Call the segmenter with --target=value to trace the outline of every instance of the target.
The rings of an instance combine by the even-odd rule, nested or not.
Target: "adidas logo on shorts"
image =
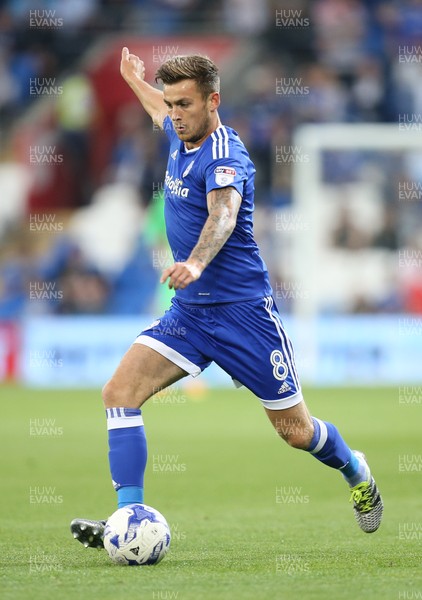
[[[278,392],[278,394],[281,394],[287,392],[291,390],[291,386],[288,383],[284,382],[283,383],[279,389]]]

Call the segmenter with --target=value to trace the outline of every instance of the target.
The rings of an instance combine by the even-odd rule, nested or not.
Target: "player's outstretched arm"
[[[145,69],[143,61],[137,56],[129,53],[128,47],[123,47],[122,52],[120,70],[122,76],[134,92],[140,101],[143,107],[157,125],[162,128],[164,119],[167,114],[167,107],[163,100],[163,93],[150,85],[144,80],[145,74]]]
[[[215,189],[208,193],[207,202],[209,215],[200,234],[198,241],[187,260],[183,262],[178,262],[163,271],[160,282],[164,283],[169,277],[169,288],[182,289],[199,278],[206,267],[218,253],[232,233],[236,225],[237,217],[242,198],[235,188],[229,187],[220,189]]]

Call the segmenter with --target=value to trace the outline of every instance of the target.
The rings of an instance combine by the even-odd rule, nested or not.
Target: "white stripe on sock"
[[[318,442],[315,448],[309,453],[313,454],[317,454],[324,446],[327,440],[328,434],[327,428],[324,422],[314,417],[317,422],[319,423],[320,429],[320,437]]]
[[[139,415],[125,416],[123,408],[112,408],[110,409],[106,409],[107,421],[107,429],[109,430],[114,429],[136,427],[144,425],[142,416],[140,413]]]

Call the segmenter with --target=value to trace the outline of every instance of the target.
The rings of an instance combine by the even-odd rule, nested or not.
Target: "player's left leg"
[[[272,410],[265,406],[266,413],[277,432],[290,446],[307,451],[322,463],[339,471],[350,486],[354,505],[355,517],[362,530],[368,533],[375,531],[380,525],[383,508],[383,503],[363,453],[351,450],[333,424],[311,416],[303,400],[291,408]]]
[[[359,460],[343,439],[338,430],[334,425],[311,416],[303,399],[301,402],[289,408],[276,410],[265,408],[266,413],[277,432],[290,446],[307,451],[324,464],[340,471],[348,483],[352,487],[367,480],[367,464]]]
[[[220,325],[215,329],[216,339],[216,349],[212,358],[236,381],[250,389],[261,401],[276,430],[290,446],[307,451],[324,464],[339,471],[350,485],[354,503],[355,516],[360,527],[366,532],[376,531],[380,523],[382,512],[382,502],[363,455],[350,449],[334,425],[311,416],[303,399],[298,375],[295,364],[293,348],[272,297],[222,306],[215,309],[215,321]]]

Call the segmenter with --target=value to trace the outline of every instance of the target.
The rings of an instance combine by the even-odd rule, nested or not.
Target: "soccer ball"
[[[144,504],[138,504],[134,503],[119,509],[112,514],[106,524],[104,534],[104,546],[112,561],[124,565],[150,565],[159,563],[169,550],[171,535],[167,522],[163,515],[153,508]]]

